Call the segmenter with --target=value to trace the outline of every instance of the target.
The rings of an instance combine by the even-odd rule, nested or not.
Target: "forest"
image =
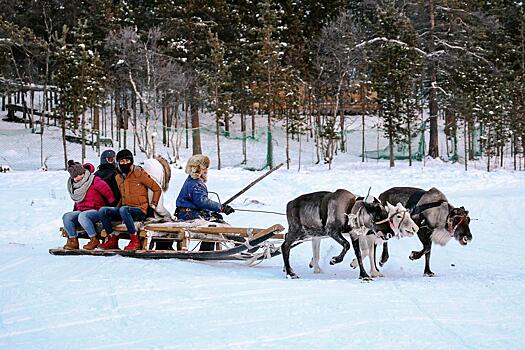
[[[158,153],[159,145],[170,148],[176,161],[183,143],[195,154],[201,153],[202,117],[212,117],[215,125],[217,168],[221,168],[221,136],[229,136],[233,120],[240,128],[243,145],[241,152],[246,160],[246,142],[257,135],[256,121],[264,120],[267,143],[266,167],[274,167],[272,130],[278,126],[286,130],[286,148],[292,142],[315,142],[317,161],[330,165],[337,153],[346,151],[345,124],[349,115],[362,117],[363,158],[366,118],[373,116],[381,121],[381,132],[388,141],[388,157],[391,167],[395,166],[397,145],[405,145],[409,163],[424,156],[435,158],[445,155],[450,162],[463,161],[466,170],[470,160],[485,157],[488,172],[495,161],[512,160],[514,169],[525,169],[525,81],[525,17],[522,3],[510,1],[378,0],[354,1],[328,0],[244,0],[232,1],[210,0],[92,0],[88,1],[40,0],[0,0],[0,85],[1,107],[13,121],[20,119],[43,138],[46,125],[54,125],[62,129],[63,158],[66,167],[68,141],[80,142],[84,151],[89,142],[98,149],[114,139],[123,141],[123,146],[151,157]],[[428,134],[428,147],[422,153],[414,148],[411,141],[421,130]],[[447,150],[439,150],[440,122],[444,127]],[[133,145],[127,144],[128,134],[132,135]]]

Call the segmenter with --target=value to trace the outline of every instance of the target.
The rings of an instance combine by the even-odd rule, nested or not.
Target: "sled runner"
[[[142,249],[134,251],[127,251],[119,249],[113,250],[87,250],[83,249],[67,250],[62,248],[50,249],[50,254],[57,255],[80,255],[111,256],[118,255],[128,257],[151,259],[170,259],[168,258],[203,260],[244,260],[250,263],[279,254],[279,245],[275,240],[283,241],[284,235],[280,233],[284,230],[283,226],[277,224],[264,229],[256,228],[245,228],[231,227],[224,224],[209,222],[202,220],[195,220],[195,222],[175,222],[138,224],[138,233],[140,237]],[[209,251],[196,251],[201,242],[215,242],[215,250]],[[171,242],[175,250],[153,250],[158,242]],[[129,238],[124,225],[116,225],[113,230],[119,232],[119,238],[124,239]],[[84,232],[79,232],[79,238],[87,238]],[[106,232],[102,231],[100,237],[104,237]],[[62,235],[67,237],[66,233],[62,230]]]

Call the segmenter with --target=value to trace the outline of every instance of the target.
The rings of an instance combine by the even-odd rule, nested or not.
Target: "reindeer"
[[[383,277],[382,273],[378,269],[375,260],[376,245],[385,241],[384,238],[389,239],[394,236],[400,238],[413,236],[418,230],[418,226],[414,223],[406,209],[399,202],[395,207],[387,202],[386,205],[387,219],[374,223],[377,225],[379,234],[375,234],[372,230],[360,235],[352,233],[352,239],[358,239],[361,253],[362,260],[368,255],[370,263],[370,273],[371,277]],[[321,270],[318,264],[319,260],[320,238],[314,237],[312,240],[313,256],[309,266],[314,268],[314,273],[320,273]],[[358,199],[355,210],[356,214],[354,228],[364,227],[361,221],[359,208],[363,208],[364,204]],[[358,266],[358,262],[355,257],[350,265],[353,269]]]
[[[426,191],[418,188],[406,187],[394,187],[382,193],[379,197],[383,203],[387,201],[401,202],[410,212],[412,219],[419,225],[418,236],[423,246],[422,251],[412,251],[409,257],[412,260],[416,260],[425,255],[425,262],[424,275],[430,277],[435,275],[430,268],[430,259],[432,242],[444,246],[454,237],[460,245],[465,246],[472,240],[472,236],[469,226],[470,220],[468,211],[463,207],[456,208],[449,203],[447,198],[442,192],[435,188]],[[388,259],[388,247],[386,241],[383,245],[382,259],[380,263],[381,267]]]
[[[386,210],[375,197],[371,203],[360,201],[358,212],[354,210],[356,198],[350,191],[339,189],[333,193],[325,191],[311,193],[299,196],[287,204],[287,218],[289,226],[289,230],[281,247],[287,278],[298,278],[291,267],[289,261],[290,249],[295,242],[314,237],[329,236],[344,247],[339,255],[331,258],[330,265],[341,263],[350,247],[350,243],[343,237],[343,232],[348,233],[352,230],[349,219],[349,214],[357,215],[363,224],[366,231],[354,231],[358,235],[368,231],[379,232],[376,223],[388,218]],[[369,276],[363,267],[358,239],[351,239],[360,270],[359,279],[370,280]]]

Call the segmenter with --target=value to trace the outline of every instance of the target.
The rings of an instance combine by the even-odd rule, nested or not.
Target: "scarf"
[[[84,178],[78,182],[74,182],[71,178],[68,182],[68,190],[71,198],[74,202],[78,203],[83,201],[89,188],[93,182],[95,177],[93,173],[91,173],[86,169],[84,174]]]

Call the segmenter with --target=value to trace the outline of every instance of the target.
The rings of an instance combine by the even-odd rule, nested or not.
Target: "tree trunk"
[[[290,168],[289,146],[289,117],[288,112],[285,119],[286,137],[286,158],[287,170],[291,169]]]
[[[267,164],[266,164],[271,170],[273,167],[273,152],[272,141],[271,120],[271,116],[270,111],[268,111],[267,124]]]
[[[252,107],[251,122],[251,130],[252,138],[255,138],[255,107]]]
[[[394,146],[393,133],[391,129],[391,127],[389,127],[389,154],[390,164],[389,162],[390,167],[395,167],[394,152]]]
[[[438,144],[439,146],[438,133],[438,106],[437,102],[436,79],[437,81],[436,67],[434,62],[430,60],[429,65],[430,86],[429,95],[430,133],[429,144],[429,151],[428,155],[436,159],[439,155],[439,151]],[[428,8],[430,31],[427,35],[428,37],[429,53],[434,53],[434,37],[433,33],[435,28],[434,9],[433,0],[428,0]]]
[[[81,132],[82,150],[82,163],[83,165],[86,157],[86,152],[85,127],[85,108],[82,113],[81,122]]]
[[[192,139],[193,155],[202,154],[201,140],[200,135],[200,123],[199,118],[197,88],[193,83],[190,88],[190,97],[191,119],[192,135]]]
[[[247,164],[247,145],[246,136],[247,138],[246,131],[246,117],[244,113],[245,112],[241,112],[240,119],[241,117],[241,122],[242,142],[242,148],[243,160],[242,164]]]
[[[65,116],[64,112],[61,112],[61,118],[62,140],[63,147],[64,165],[64,169],[67,170],[67,165],[68,161],[67,156],[67,146],[65,137],[66,135],[66,123]]]
[[[95,108],[94,106],[94,129],[96,130],[97,136],[96,134],[97,138],[96,147],[98,156],[100,156],[100,136],[101,132],[100,117],[100,109],[97,105]]]
[[[362,146],[361,144],[362,152],[362,162],[365,162],[365,116],[366,115],[362,114]]]
[[[216,132],[217,152],[217,169],[219,170],[221,169],[221,165],[220,146],[220,117],[216,112]]]
[[[464,124],[464,167],[466,172],[468,169],[469,152],[468,145],[468,136],[467,138],[468,133],[467,129],[468,125],[468,123],[465,115]]]

